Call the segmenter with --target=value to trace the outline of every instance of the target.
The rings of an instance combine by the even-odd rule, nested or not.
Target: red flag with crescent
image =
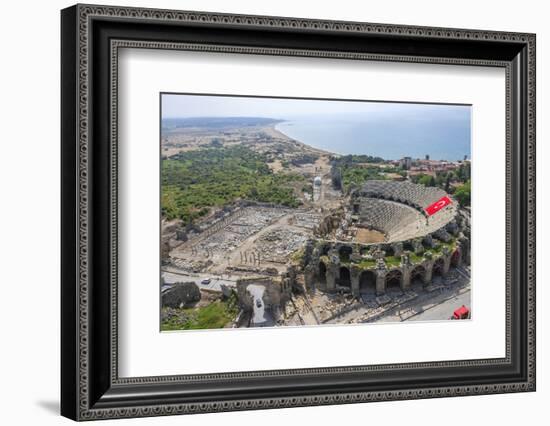
[[[439,200],[425,208],[426,213],[430,216],[436,213],[448,205],[451,204],[451,200],[446,196],[441,197]]]

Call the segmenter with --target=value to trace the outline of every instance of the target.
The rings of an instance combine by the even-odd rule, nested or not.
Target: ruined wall
[[[307,291],[319,290],[331,293],[336,292],[351,293],[358,296],[363,292],[373,291],[380,296],[386,292],[389,284],[398,285],[402,291],[409,289],[414,279],[420,279],[425,286],[432,282],[434,274],[446,276],[451,266],[459,266],[463,263],[469,264],[469,253],[470,241],[461,231],[460,225],[454,222],[444,230],[423,237],[395,243],[369,244],[350,243],[337,241],[315,240],[310,241],[307,246],[304,271],[304,278]],[[441,243],[450,242],[452,237],[455,242],[451,250],[446,244],[440,248],[438,252],[433,253]],[[389,263],[385,260],[388,255],[399,259],[397,266],[394,262]],[[411,261],[411,255],[415,255],[415,262]]]
[[[249,285],[255,285],[264,287],[264,292],[262,298],[262,300],[266,307],[271,308],[279,308],[290,299],[292,284],[290,276],[286,275],[278,277],[262,277],[241,279],[236,282],[238,300],[241,308],[246,311],[251,311],[253,308],[254,299],[247,289]]]

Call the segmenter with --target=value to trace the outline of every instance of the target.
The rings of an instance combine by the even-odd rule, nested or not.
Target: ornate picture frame
[[[61,12],[62,86],[62,119],[61,123],[62,195],[61,370],[61,414],[75,420],[85,420],[257,409],[531,391],[535,390],[535,34],[347,22],[86,5],[76,5]],[[506,71],[506,356],[502,358],[259,371],[144,377],[119,377],[117,295],[118,227],[117,208],[119,197],[117,181],[118,51],[122,48],[180,50],[396,62],[498,67]]]

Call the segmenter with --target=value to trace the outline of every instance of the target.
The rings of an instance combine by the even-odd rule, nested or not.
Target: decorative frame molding
[[[301,19],[81,5],[77,5],[62,11],[62,166],[62,415],[81,420],[347,403],[527,391],[535,390],[535,36],[531,34]],[[306,369],[120,379],[117,373],[117,125],[118,49],[124,47],[206,51],[279,56],[306,56],[339,59],[451,64],[502,67],[506,69],[506,159],[507,231],[506,288],[506,358],[424,363]],[[296,36],[312,32],[326,36],[349,35],[349,39],[374,40],[368,51],[348,50],[334,38],[337,49],[321,49],[315,46],[277,46],[276,43],[289,43],[287,39],[275,40],[271,47],[246,45],[246,30]],[[378,387],[373,381],[360,386],[356,382],[381,373],[404,376],[412,372],[428,371],[442,380],[438,385],[412,388],[400,385]],[[453,369],[479,368],[507,370],[508,380],[479,381],[468,385],[445,383],[445,374]],[[251,388],[236,394],[205,397],[226,380],[249,380]],[[239,43],[219,44],[207,39],[203,30],[213,27],[235,33]],[[298,379],[318,383],[315,391],[279,390],[277,379]],[[422,53],[414,56],[388,50],[388,43],[398,41],[407,46],[419,44]],[[452,53],[465,53],[463,46],[480,48],[463,56],[430,55],[440,43],[457,48]],[[350,384],[339,391],[321,391],[335,376],[348,378]],[[139,24],[145,32],[158,34],[159,41],[140,39],[138,32],[124,29],[127,23]],[[165,396],[166,389],[196,387],[196,397],[185,392],[176,398]],[[189,41],[178,40],[168,28],[190,28]],[[265,390],[272,383],[271,395],[259,397],[249,389],[258,386]],[[109,254],[107,258],[100,257],[99,247]],[[100,188],[107,189],[108,195],[102,195]],[[108,123],[98,123],[101,115]],[[103,171],[109,178],[99,177]]]

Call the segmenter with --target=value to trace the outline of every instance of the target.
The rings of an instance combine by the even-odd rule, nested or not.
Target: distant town
[[[299,326],[463,319],[470,318],[470,188],[471,160],[466,156],[458,161],[432,160],[428,151],[422,159],[405,156],[396,161],[368,155],[340,155],[313,147],[291,138],[275,128],[279,120],[260,117],[202,117],[163,120],[161,136],[162,169],[161,174],[161,331],[225,328]]]

